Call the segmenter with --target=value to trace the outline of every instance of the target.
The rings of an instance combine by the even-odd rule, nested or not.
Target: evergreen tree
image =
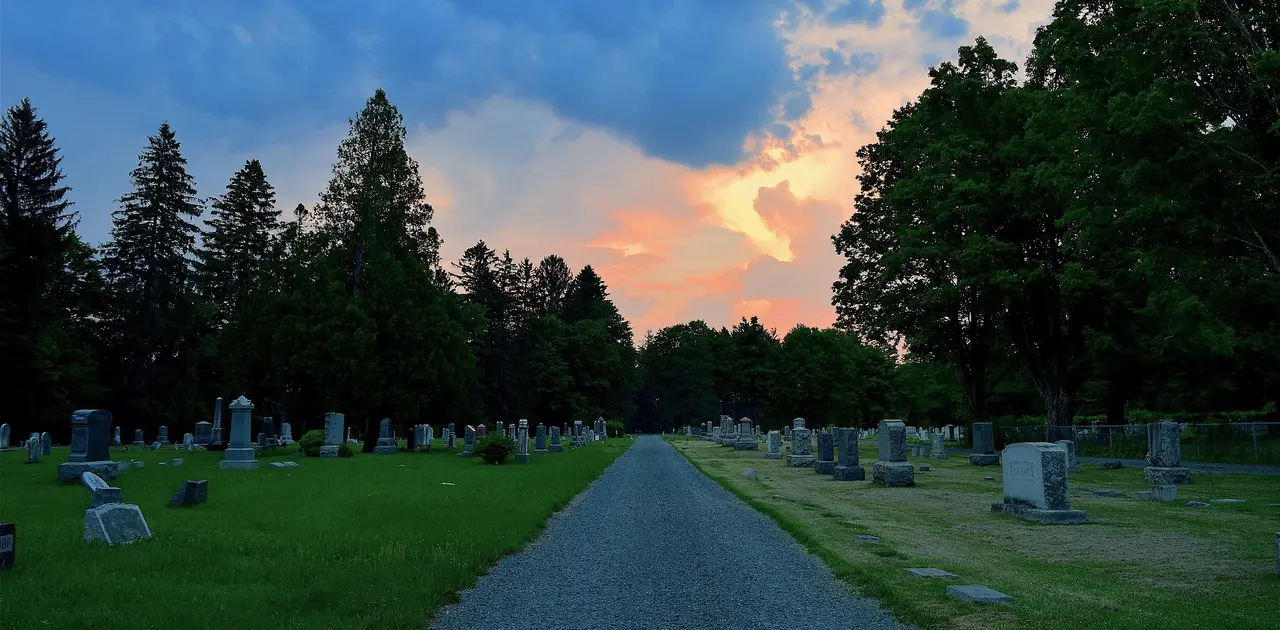
[[[563,258],[557,255],[548,255],[542,259],[534,270],[533,307],[534,311],[541,315],[560,315],[563,311],[573,278],[573,273]]]
[[[238,310],[243,295],[253,290],[259,282],[263,263],[271,253],[272,237],[279,227],[280,212],[275,208],[275,194],[258,160],[250,160],[231,178],[223,195],[212,202],[211,218],[205,222],[209,229],[204,233],[202,249],[198,252],[197,283],[203,297],[215,304],[215,325],[221,326]]]
[[[134,189],[120,198],[120,208],[114,212],[111,238],[104,249],[104,266],[114,297],[109,317],[110,339],[114,362],[119,368],[115,381],[116,408],[151,427],[164,423],[163,418],[185,417],[194,412],[194,367],[199,340],[195,336],[196,313],[191,293],[190,266],[197,230],[190,220],[201,215],[193,178],[186,172],[186,162],[172,128],[165,121],[147,143],[131,176]]]

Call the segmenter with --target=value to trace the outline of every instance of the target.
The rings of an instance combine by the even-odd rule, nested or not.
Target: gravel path
[[[502,560],[471,590],[463,593],[459,604],[441,611],[435,629],[516,628],[601,629],[758,629],[904,628],[869,599],[859,597],[833,577],[829,570],[772,522],[696,470],[685,458],[656,436],[643,436],[589,487],[549,522],[542,535],[521,552]]]

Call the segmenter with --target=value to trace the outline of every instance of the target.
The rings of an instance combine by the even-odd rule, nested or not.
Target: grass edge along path
[[[357,454],[352,458],[307,458],[291,447],[260,455],[260,470],[223,472],[216,467],[223,453],[112,448],[112,459],[146,461],[145,468],[127,470],[111,484],[122,489],[125,502],[139,505],[155,537],[125,546],[87,545],[80,540],[90,494],[79,484],[57,484],[54,471],[70,452],[64,447],[33,465],[25,464],[25,451],[0,452],[0,519],[17,523],[16,566],[0,574],[0,626],[28,628],[130,627],[135,628],[421,628],[505,556],[519,551],[543,532],[546,522],[596,480],[634,441],[617,437],[585,448],[536,456],[532,464],[486,465],[477,458],[461,458],[437,441],[434,453]],[[167,508],[168,497],[187,479],[209,479],[209,502],[189,508]],[[297,460],[299,468],[270,469],[271,461]],[[184,465],[174,469],[172,459],[181,457]]]
[[[861,593],[878,599],[900,620],[925,628],[1196,628],[1201,627],[1272,628],[1280,613],[1280,582],[1274,574],[1274,532],[1280,528],[1280,485],[1273,476],[1198,474],[1194,483],[1179,487],[1179,500],[1168,504],[1134,500],[1132,492],[1149,489],[1140,470],[1103,471],[1088,465],[1070,481],[1073,506],[1087,511],[1090,521],[1075,526],[1045,526],[989,512],[989,506],[1000,499],[1001,469],[972,467],[965,458],[917,461],[930,464],[931,472],[917,472],[917,488],[881,488],[865,482],[836,482],[809,469],[786,468],[783,461],[763,460],[763,452],[735,451],[699,439],[675,446],[695,468],[774,521]],[[946,585],[982,584],[1013,595],[1014,603],[999,606],[962,603],[946,595]],[[909,577],[905,567],[937,567],[957,574],[952,580]],[[1185,501],[1227,497],[1246,499],[1245,503],[1200,509],[1182,508]],[[869,479],[876,444],[863,442],[859,451]],[[1095,496],[1090,488],[1120,488],[1123,498]],[[878,543],[855,541],[858,533],[881,537]],[[757,476],[749,481],[740,474],[744,467],[757,468]]]

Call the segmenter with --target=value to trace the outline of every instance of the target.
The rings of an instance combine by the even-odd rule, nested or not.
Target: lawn
[[[126,546],[87,545],[80,538],[90,493],[80,484],[57,484],[54,469],[70,452],[63,447],[34,465],[27,465],[23,448],[0,453],[0,519],[17,523],[16,566],[0,575],[0,628],[379,628],[421,628],[439,608],[450,603],[503,556],[517,550],[539,533],[547,518],[569,502],[632,443],[624,438],[535,457],[532,464],[492,466],[444,449],[438,439],[435,453],[357,454],[352,458],[306,458],[292,446],[261,458],[263,467],[255,471],[221,471],[216,466],[223,453],[111,449],[113,458],[145,460],[146,468],[124,471],[112,485],[122,488],[125,502],[139,505],[155,537]],[[166,508],[170,496],[186,479],[209,479],[209,502],[190,508]],[[271,469],[268,461],[296,460],[299,468]],[[180,468],[158,468],[157,462],[184,459]]]
[[[1090,464],[1070,478],[1072,508],[1086,510],[1088,523],[1069,526],[1045,526],[990,512],[990,505],[1001,500],[1001,467],[974,467],[964,458],[915,462],[931,465],[930,472],[916,472],[916,488],[883,488],[864,482],[837,482],[810,469],[788,468],[779,460],[763,460],[763,452],[737,451],[697,439],[676,438],[672,442],[702,471],[775,520],[844,579],[864,593],[877,598],[903,620],[923,628],[1150,629],[1231,628],[1235,630],[1275,628],[1280,615],[1280,581],[1275,572],[1275,535],[1280,526],[1280,502],[1280,478],[1272,476],[1197,474],[1192,485],[1179,486],[1177,502],[1161,503],[1097,496],[1090,489],[1109,488],[1131,492],[1149,488],[1138,469],[1103,471]],[[946,595],[947,584],[981,584],[1014,597],[1012,604],[997,606],[960,603]],[[909,567],[941,568],[957,575],[956,579],[916,578],[904,571]],[[1242,498],[1246,503],[1195,509],[1182,507],[1187,500]],[[863,441],[858,453],[869,480],[876,453],[875,443]],[[857,533],[880,537],[880,543],[857,542]],[[757,479],[743,477],[746,467],[757,469]]]

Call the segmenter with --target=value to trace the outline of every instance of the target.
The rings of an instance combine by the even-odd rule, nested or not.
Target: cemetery
[[[876,434],[863,430],[855,454],[841,454],[845,429],[836,429],[836,476],[814,475],[812,469],[785,465],[790,452],[808,459],[824,441],[811,436],[814,446],[782,446],[777,455],[723,449],[711,441],[678,435],[668,440],[700,470],[772,519],[858,591],[878,599],[905,622],[922,627],[967,628],[1267,628],[1280,618],[1280,538],[1280,479],[1266,475],[1198,474],[1186,485],[1155,485],[1151,482],[1186,476],[1175,453],[1163,454],[1155,471],[1124,467],[1106,470],[1094,463],[1071,462],[1065,449],[1054,443],[1019,443],[998,451],[978,443],[978,457],[936,457],[935,448],[910,445],[900,422],[885,422]],[[861,477],[862,467],[879,467],[883,482]],[[901,439],[882,441],[890,431]],[[859,476],[839,472],[857,467]]]
[[[73,427],[85,426],[86,442],[73,433],[73,447],[57,446],[32,465],[25,447],[0,450],[0,522],[12,521],[14,562],[1,573],[4,628],[170,627],[194,628],[323,627],[417,628],[503,556],[520,548],[540,531],[546,519],[565,505],[628,447],[630,439],[598,441],[583,448],[564,448],[519,464],[515,454],[501,467],[457,456],[464,446],[438,437],[414,453],[405,439],[380,441],[382,451],[339,458],[306,457],[296,445],[257,450],[248,441],[248,426],[238,435],[235,414],[251,402],[232,403],[229,425],[212,431],[231,441],[225,452],[187,446],[106,446],[110,436],[106,412],[78,413]]]

